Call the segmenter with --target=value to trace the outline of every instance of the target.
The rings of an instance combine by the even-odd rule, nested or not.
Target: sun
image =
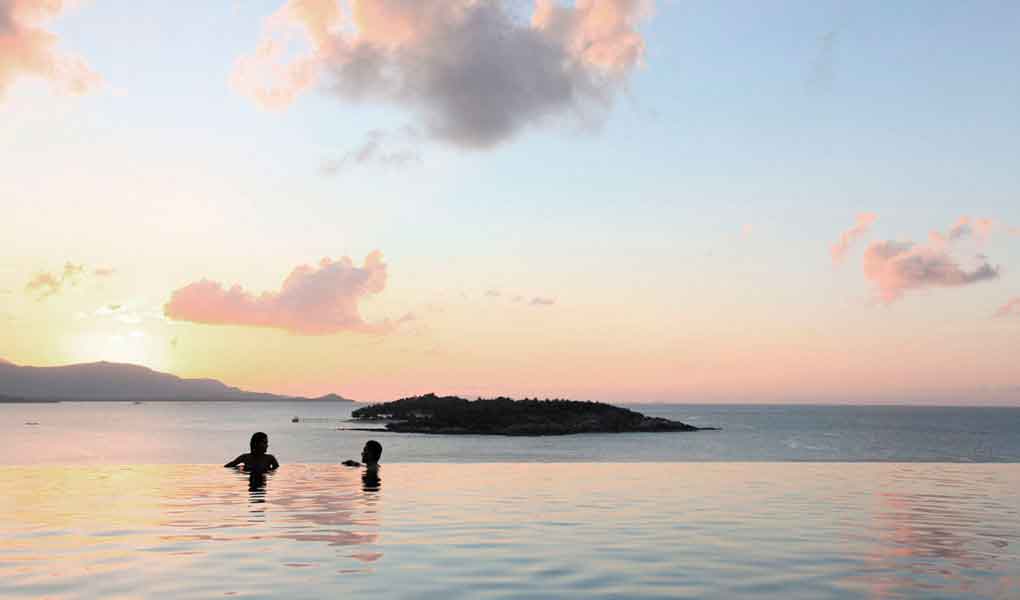
[[[102,361],[140,365],[155,369],[162,367],[164,353],[160,351],[161,341],[139,329],[116,333],[102,332],[93,332],[78,334],[74,339],[72,353],[73,362],[97,362]]]

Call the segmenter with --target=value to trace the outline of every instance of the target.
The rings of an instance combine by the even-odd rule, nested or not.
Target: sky
[[[618,402],[1020,404],[1020,170],[1016,169],[1020,97],[1020,5],[1009,2],[682,2],[666,0],[218,0],[209,2],[0,0],[0,357],[17,364],[45,366],[104,360],[135,363],[186,377],[210,377],[250,390],[380,401],[429,391],[470,396],[560,397]]]

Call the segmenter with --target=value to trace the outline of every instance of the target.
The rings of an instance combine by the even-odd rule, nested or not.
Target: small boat
[[[41,423],[34,421],[28,421],[24,423],[27,426],[37,426]]]
[[[291,421],[293,423],[297,423],[300,421],[299,417],[295,416],[294,416]]]

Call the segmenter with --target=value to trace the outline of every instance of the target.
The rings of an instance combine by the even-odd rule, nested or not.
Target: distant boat
[[[300,421],[299,417],[295,416],[294,416],[291,421],[293,423],[297,423]]]
[[[144,404],[140,401],[133,401],[132,404],[135,405],[139,405]]]
[[[39,424],[39,422],[33,421],[32,421],[25,422],[25,425],[28,426],[38,426]]]

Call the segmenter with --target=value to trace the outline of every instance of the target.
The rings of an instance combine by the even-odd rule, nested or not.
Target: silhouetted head
[[[382,453],[382,447],[380,443],[374,440],[368,440],[365,445],[362,452],[362,462],[367,465],[378,464]]]
[[[267,451],[269,443],[267,434],[263,432],[255,432],[250,439],[250,449],[252,454],[265,454]]]

